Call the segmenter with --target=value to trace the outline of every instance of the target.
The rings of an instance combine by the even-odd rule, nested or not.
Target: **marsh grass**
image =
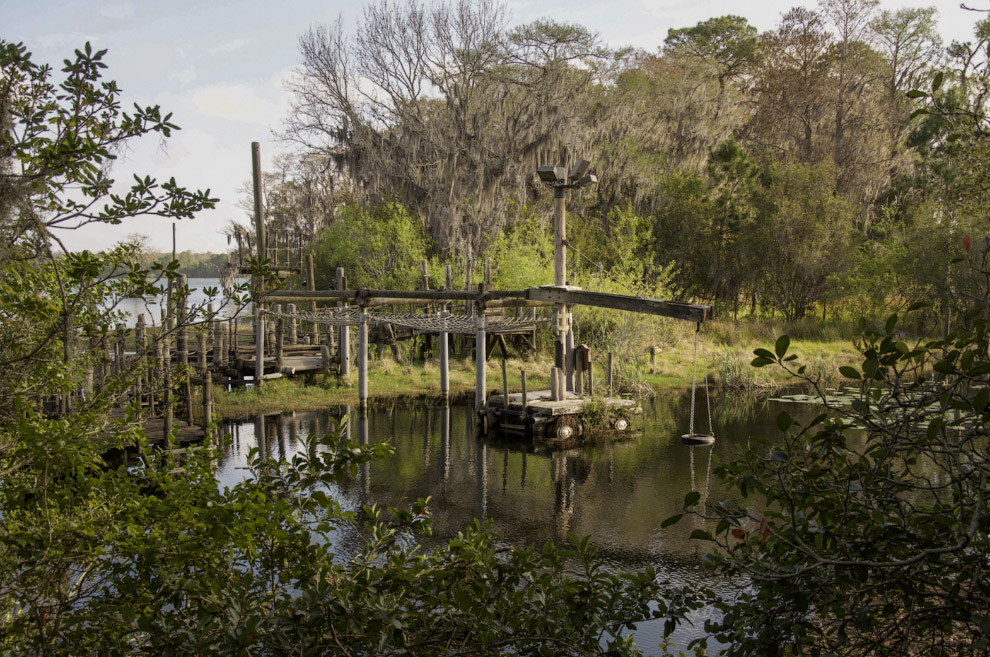
[[[714,388],[730,390],[760,390],[792,385],[796,382],[778,367],[754,368],[750,365],[756,347],[771,348],[777,337],[785,332],[792,337],[791,352],[800,355],[796,363],[807,365],[806,374],[820,377],[824,385],[833,386],[842,381],[837,369],[842,365],[858,365],[860,357],[845,334],[852,335],[852,329],[837,325],[816,326],[809,320],[789,324],[753,321],[735,322],[721,320],[706,323],[699,334],[698,375],[699,383],[705,375]],[[645,396],[657,391],[683,389],[690,386],[694,369],[694,326],[679,322],[679,330],[665,337],[659,348],[654,371],[649,366],[649,344],[629,345],[613,356],[615,383],[613,392]],[[353,369],[342,381],[333,376],[312,387],[289,381],[268,382],[261,390],[250,388],[216,392],[216,413],[223,418],[243,417],[261,412],[323,409],[335,405],[357,403],[357,372]],[[439,362],[435,357],[422,362],[396,363],[388,354],[369,362],[369,392],[374,397],[440,397]],[[548,389],[552,354],[540,354],[506,359],[509,392],[520,391],[521,370],[526,372],[528,391]],[[450,359],[451,395],[473,397],[475,376],[473,359]],[[605,394],[607,351],[594,351],[596,394]],[[502,391],[501,361],[494,355],[488,362],[487,389],[489,393]]]

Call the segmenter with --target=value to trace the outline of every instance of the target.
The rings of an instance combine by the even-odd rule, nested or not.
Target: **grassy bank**
[[[757,369],[750,366],[753,348],[771,346],[778,335],[785,332],[792,335],[791,353],[797,353],[810,374],[818,375],[831,387],[840,382],[838,366],[857,363],[858,356],[848,336],[841,330],[805,332],[777,324],[711,322],[704,328],[698,354],[698,379],[703,378],[706,367],[712,384],[725,389],[769,389],[794,383],[777,367]],[[261,389],[239,389],[232,392],[217,391],[215,411],[223,418],[243,417],[262,412],[323,409],[330,406],[358,402],[356,371],[342,381],[333,378],[310,385],[286,380],[269,382]],[[671,344],[659,347],[655,371],[650,372],[648,350],[644,347],[636,353],[614,357],[617,385],[622,391],[645,394],[655,391],[683,389],[691,385],[694,361],[694,331],[682,331]],[[386,358],[369,362],[369,392],[374,397],[436,397],[440,394],[438,365],[435,360],[402,364]],[[526,371],[528,389],[548,389],[552,357],[542,354],[506,360],[509,391],[519,391],[522,370]],[[452,395],[473,398],[475,382],[474,362],[466,359],[451,359],[450,382]],[[489,362],[487,382],[489,391],[502,391],[501,362],[494,358]],[[595,356],[596,390],[604,385],[607,354],[599,352]]]

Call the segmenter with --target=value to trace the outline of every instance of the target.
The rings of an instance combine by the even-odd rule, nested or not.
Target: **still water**
[[[672,527],[660,530],[662,520],[679,512],[686,492],[697,490],[706,498],[718,499],[732,491],[720,490],[711,472],[716,464],[746,449],[751,442],[777,436],[776,417],[784,409],[802,421],[818,412],[810,407],[802,411],[791,404],[725,395],[712,397],[711,425],[717,439],[713,447],[686,447],[679,440],[689,425],[690,394],[662,396],[647,403],[634,431],[621,439],[558,452],[536,447],[526,440],[476,436],[469,404],[396,403],[371,409],[365,418],[351,413],[350,438],[358,442],[389,442],[395,454],[361,467],[357,476],[343,480],[334,492],[345,508],[355,509],[367,503],[400,507],[429,496],[434,532],[426,546],[435,546],[454,536],[476,518],[489,521],[504,540],[515,545],[565,540],[568,533],[591,536],[601,558],[610,566],[628,570],[654,564],[670,582],[694,584],[705,576],[700,566],[704,545],[687,539],[692,530],[703,526],[703,521],[688,517]],[[257,445],[273,456],[289,458],[302,448],[302,437],[327,430],[331,420],[352,412],[352,408],[340,407],[321,412],[295,412],[230,424],[232,442],[220,465],[219,483],[229,485],[245,477],[246,454]],[[657,654],[663,623],[642,624],[636,632],[637,645],[647,654]],[[683,629],[673,638],[680,647],[701,633],[700,627]],[[707,411],[699,407],[695,430],[705,432],[708,428]],[[337,553],[347,554],[349,537],[343,535]]]

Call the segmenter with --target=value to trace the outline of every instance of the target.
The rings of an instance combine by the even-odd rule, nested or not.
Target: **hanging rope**
[[[699,337],[701,324],[697,323],[694,344],[693,367],[690,410],[689,433],[682,435],[681,439],[682,443],[690,445],[707,445],[715,443],[711,412],[710,395],[707,380],[707,358],[702,344],[702,356],[704,367],[705,379],[704,383],[708,416],[709,434],[696,434],[695,428],[698,348]]]

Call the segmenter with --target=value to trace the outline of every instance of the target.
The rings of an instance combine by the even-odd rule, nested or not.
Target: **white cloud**
[[[243,83],[213,85],[199,88],[192,93],[190,99],[194,107],[205,116],[240,122],[267,126],[275,123],[281,115],[280,104],[276,101],[259,95],[258,89]]]
[[[99,12],[103,17],[120,20],[132,17],[135,14],[133,5],[130,3],[121,3],[117,4],[101,5]]]
[[[169,79],[176,80],[183,87],[188,85],[195,81],[197,77],[196,68],[192,65],[188,65],[182,68],[173,70],[169,74]]]
[[[213,55],[222,53],[235,51],[245,46],[249,43],[249,39],[240,38],[220,44],[208,50],[208,54]]]

